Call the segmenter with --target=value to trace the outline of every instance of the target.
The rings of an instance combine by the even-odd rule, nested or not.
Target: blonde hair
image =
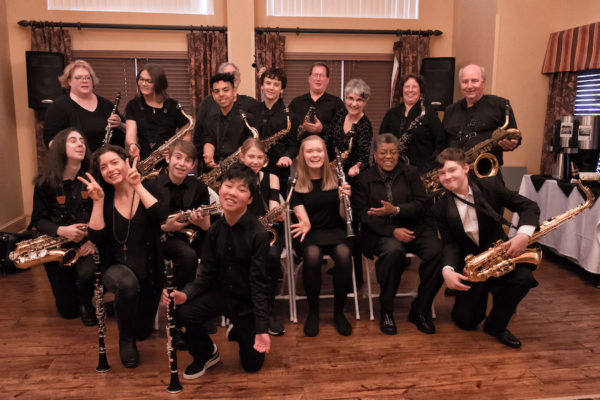
[[[73,71],[78,68],[84,68],[89,72],[92,79],[92,83],[93,87],[99,84],[99,79],[95,73],[93,69],[89,63],[83,60],[75,60],[66,66],[64,70],[62,75],[58,77],[59,82],[60,82],[62,87],[67,89],[70,87],[68,81],[72,76]]]
[[[297,169],[298,179],[294,190],[299,193],[310,193],[313,189],[312,182],[308,171],[308,167],[304,158],[304,150],[308,141],[318,141],[322,144],[324,152],[324,161],[321,170],[322,185],[321,189],[324,191],[336,189],[338,186],[337,177],[330,165],[325,142],[322,138],[316,135],[311,135],[304,139],[301,144],[297,158]]]
[[[259,139],[252,137],[245,139],[240,148],[241,153],[245,155],[249,150],[253,147],[266,154],[267,152],[266,148],[263,142]]]

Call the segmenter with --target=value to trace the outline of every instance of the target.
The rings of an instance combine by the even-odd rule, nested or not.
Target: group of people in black
[[[284,70],[272,68],[260,72],[262,101],[236,93],[241,77],[235,64],[223,63],[210,81],[212,93],[200,105],[193,134],[175,99],[168,98],[166,76],[160,65],[144,65],[137,77],[139,95],[127,104],[125,117],[112,113],[111,103],[92,92],[98,80],[90,64],[79,60],[68,65],[60,79],[69,92],[55,101],[47,111],[44,139],[49,146],[45,167],[36,180],[31,225],[42,233],[67,238],[80,256],[73,268],[65,269],[57,261],[44,264],[60,315],[67,319],[80,316],[85,326],[97,323],[91,301],[94,269],[91,253],[99,251],[104,285],[114,296],[114,311],[118,325],[120,357],[125,368],[139,365],[137,342],[149,337],[159,302],[175,302],[177,327],[194,360],[184,371],[184,378],[195,379],[220,360],[219,351],[208,334],[207,322],[223,314],[231,323],[226,336],[238,342],[241,365],[247,371],[259,371],[271,346],[271,337],[286,332],[273,312],[277,284],[282,275],[280,260],[283,244],[282,224],[275,224],[276,242],[258,220],[287,198],[295,218],[290,227],[295,253],[303,261],[302,278],[308,301],[308,314],[303,329],[308,338],[319,335],[323,255],[329,255],[333,261],[333,324],[340,335],[351,336],[352,328],[343,311],[354,271],[361,271],[361,254],[374,259],[380,291],[380,329],[384,334],[395,335],[394,300],[410,252],[421,258],[418,292],[407,317],[422,333],[435,333],[431,314],[432,302],[444,282],[457,294],[451,317],[461,329],[474,329],[485,319],[483,330],[507,346],[518,348],[522,344],[506,327],[520,300],[537,284],[528,265],[521,264],[511,273],[482,282],[471,282],[462,273],[464,256],[481,252],[499,239],[504,239],[509,257],[521,254],[538,223],[539,210],[536,204],[504,187],[501,176],[481,179],[472,176],[463,150],[490,137],[493,130],[504,124],[508,100],[484,94],[485,70],[470,64],[458,72],[463,98],[447,108],[442,122],[422,100],[424,81],[417,75],[404,76],[402,104],[388,111],[375,138],[365,111],[371,88],[360,78],[346,83],[343,100],[326,92],[330,69],[323,63],[314,64],[308,74],[309,91],[286,106],[281,98],[287,82]],[[153,179],[143,179],[136,165],[177,132],[189,130],[164,153],[166,170]],[[219,188],[214,192],[198,177],[234,155],[239,160],[223,171]],[[419,175],[435,168],[446,193],[434,202],[427,193]],[[518,234],[508,241],[498,217],[504,207],[520,214]],[[174,263],[176,289],[169,295],[164,288],[163,272],[165,259]],[[345,197],[350,197],[357,238],[347,239]],[[332,163],[339,154],[349,183],[340,184]],[[211,216],[200,208],[211,203],[211,197],[219,202],[222,216]],[[519,140],[500,140],[494,152],[514,150]],[[116,130],[112,143],[101,145],[106,123]],[[493,308],[486,314],[488,292],[493,295]],[[273,144],[266,140],[274,135],[282,136]],[[517,127],[510,110],[510,127]]]

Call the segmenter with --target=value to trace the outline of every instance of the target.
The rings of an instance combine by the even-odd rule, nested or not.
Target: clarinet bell
[[[96,372],[100,373],[104,373],[110,371],[110,366],[107,361],[106,353],[100,353],[99,355],[99,359],[98,364],[96,368]]]

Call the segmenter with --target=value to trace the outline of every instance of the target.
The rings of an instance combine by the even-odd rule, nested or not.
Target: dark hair
[[[168,97],[167,93],[168,83],[164,69],[160,65],[152,63],[150,63],[143,66],[138,73],[136,78],[136,82],[139,81],[141,72],[145,70],[150,76],[153,82],[155,95],[159,97],[163,102]]]
[[[99,160],[100,156],[104,154],[109,152],[113,152],[117,154],[122,160],[128,160],[128,155],[124,148],[116,145],[106,144],[108,145],[104,145],[95,151],[92,155],[92,174],[96,180],[105,191],[114,191],[112,185],[106,183],[103,178],[100,171],[100,167]]]
[[[380,145],[385,144],[395,144],[397,148],[398,146],[398,138],[392,134],[390,133],[383,133],[378,135],[374,138],[373,145],[373,151],[376,152]]]
[[[260,77],[260,85],[263,85],[265,77],[266,78],[278,80],[282,83],[281,84],[282,89],[285,89],[287,85],[287,76],[284,70],[279,68],[270,68],[266,70],[265,70],[261,76]]]
[[[241,179],[248,187],[251,195],[253,198],[258,189],[258,185],[256,175],[252,169],[244,164],[239,162],[231,165],[225,172],[223,176],[223,182],[227,181],[227,180],[231,181],[235,179]]]
[[[81,169],[88,172],[90,164],[90,154],[88,146],[84,136],[74,127],[69,127],[58,132],[52,140],[52,144],[47,152],[44,163],[44,167],[39,174],[34,180],[34,184],[38,186],[44,184],[48,184],[51,188],[55,189],[59,188],[63,180],[63,172],[67,163],[66,146],[68,136],[72,132],[78,132],[84,139],[86,149],[84,158],[81,163]]]
[[[176,149],[179,150],[191,158],[195,161],[197,160],[197,150],[195,146],[190,140],[179,139],[173,142],[169,148],[169,156],[171,156]]]
[[[317,63],[312,64],[308,74],[309,76],[312,75],[313,69],[318,66],[323,67],[325,68],[326,72],[326,76],[329,77],[330,75],[330,71],[328,65],[324,64],[326,63],[319,62],[315,62]]]
[[[217,73],[210,78],[210,88],[212,92],[212,90],[214,83],[221,81],[225,82],[229,82],[234,89],[234,77],[232,74],[228,73]]]
[[[440,153],[438,155],[435,160],[436,165],[435,168],[436,169],[444,168],[443,167],[446,161],[454,161],[458,163],[463,167],[466,163],[466,157],[465,153],[462,149],[450,147],[445,149]]]
[[[408,74],[401,77],[400,86],[402,89],[407,80],[411,78],[416,80],[416,81],[419,86],[421,94],[421,96],[424,96],[425,92],[425,84],[424,79],[422,76],[411,73]]]

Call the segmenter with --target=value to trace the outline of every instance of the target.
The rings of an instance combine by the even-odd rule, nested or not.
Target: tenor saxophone
[[[469,278],[469,281],[476,282],[484,281],[491,277],[498,277],[506,274],[512,271],[518,263],[529,263],[537,265],[541,262],[541,250],[538,248],[527,248],[523,254],[514,258],[506,258],[506,251],[502,241],[497,241],[492,247],[476,256],[472,255],[468,255],[465,259],[465,265],[462,273]],[[578,176],[578,172],[575,168],[573,173],[576,177],[576,183],[586,196],[586,201],[578,206],[568,210],[562,214],[548,219],[541,224],[539,230],[532,235],[528,243],[528,246],[538,241],[541,237],[554,230],[559,226],[592,206],[594,202],[594,196],[588,187],[583,185]]]
[[[276,222],[276,218],[287,209],[292,194],[298,177],[294,176],[293,180],[292,178],[290,189],[284,202],[276,207],[270,210],[264,215],[258,218],[258,221],[263,225],[264,229],[272,235],[272,238],[270,242],[270,247],[274,244],[277,238],[276,232],[273,228],[273,226]]]
[[[192,117],[185,112],[181,104],[177,104],[177,108],[189,121],[188,127],[179,131],[168,140],[155,150],[146,158],[137,164],[138,169],[143,179],[147,179],[154,176],[158,175],[160,171],[154,170],[155,166],[163,159],[163,153],[177,140],[182,138],[194,128],[194,121]]]
[[[289,110],[288,107],[285,107],[284,112],[286,116],[287,123],[285,128],[282,129],[271,136],[265,139],[261,140],[267,151],[276,143],[286,135],[290,131],[291,127],[291,122],[289,114]]]
[[[25,269],[38,264],[42,264],[48,262],[60,262],[61,266],[70,267],[78,260],[79,256],[77,249],[73,248],[65,249],[60,246],[71,241],[62,236],[56,237],[47,235],[43,235],[36,238],[23,241],[16,244],[16,248],[9,254],[9,259],[14,262],[16,268]]]

